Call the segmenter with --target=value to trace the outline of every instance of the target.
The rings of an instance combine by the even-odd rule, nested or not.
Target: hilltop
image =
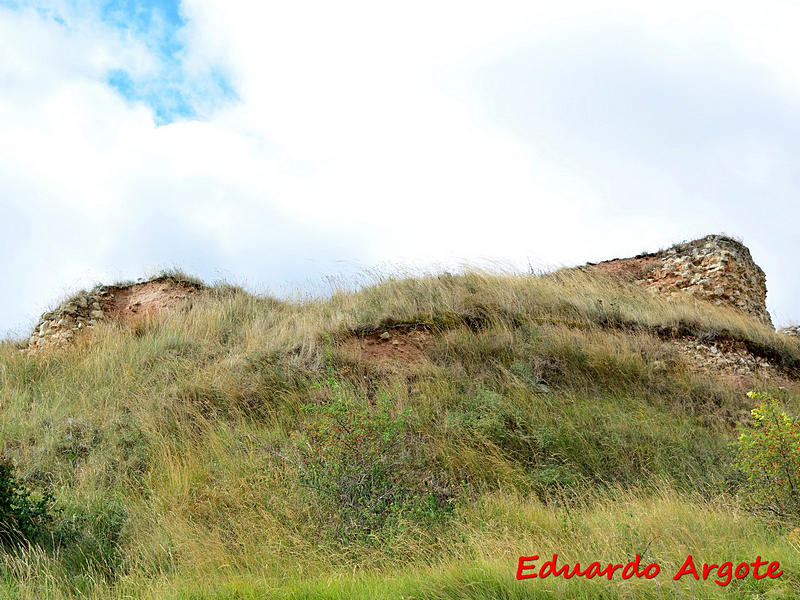
[[[700,239],[675,245],[667,249],[652,253],[643,253],[632,258],[611,260],[589,265],[590,269],[626,277],[670,298],[680,294],[687,294],[712,302],[717,305],[727,305],[746,312],[767,325],[773,325],[766,307],[766,275],[754,261],[748,248],[738,240],[722,235],[710,235]]]
[[[745,392],[756,389],[780,398],[795,415],[800,404],[800,339],[774,330],[765,307],[766,278],[742,244],[724,236],[711,236],[659,252],[542,275],[472,272],[377,280],[373,285],[305,303],[255,296],[233,286],[203,284],[178,273],[80,292],[43,317],[22,352],[12,341],[0,346],[0,404],[3,450],[30,491],[54,495],[59,514],[51,543],[2,555],[0,589],[11,598],[482,598],[723,597],[763,594],[793,599],[800,589],[796,531],[752,513],[739,496],[740,479],[731,468],[730,445],[753,405]],[[676,570],[689,552],[705,560],[754,559],[757,554],[782,563],[786,575],[773,581],[737,581],[724,588],[709,582],[548,580],[547,584],[515,581],[517,556],[557,552],[567,561],[624,561],[638,553]],[[378,430],[383,455],[359,454],[370,477],[346,492],[326,486],[334,475],[354,465],[321,463],[304,448],[335,458],[318,441],[350,443],[341,432],[324,429],[331,422],[366,428],[358,443]],[[365,517],[363,492],[379,473],[405,495],[391,506],[381,495]],[[408,467],[413,477],[390,470],[396,464]]]

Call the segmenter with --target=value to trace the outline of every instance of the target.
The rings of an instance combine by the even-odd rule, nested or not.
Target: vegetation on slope
[[[255,297],[230,285],[212,288],[169,313],[126,328],[106,322],[65,350],[27,354],[8,341],[0,347],[0,427],[3,451],[28,489],[56,497],[57,519],[48,543],[3,553],[0,563],[0,593],[7,597],[430,598],[616,597],[734,597],[745,592],[795,598],[800,587],[797,539],[788,525],[765,521],[741,507],[738,477],[729,466],[736,425],[746,420],[753,402],[744,394],[751,387],[782,399],[790,412],[798,412],[798,388],[769,381],[740,381],[697,371],[664,338],[674,336],[740,340],[793,375],[800,361],[797,343],[731,310],[693,302],[666,302],[635,287],[577,270],[536,277],[479,273],[382,280],[359,291],[339,291],[327,299],[291,302]],[[403,443],[426,484],[447,504],[431,520],[412,510],[392,512],[391,526],[360,527],[358,535],[331,535],[338,514],[335,502],[324,502],[291,453],[293,445],[308,443],[321,414],[304,406],[329,406],[334,396],[331,375],[357,412],[386,405],[388,424],[403,421]],[[736,581],[724,589],[710,582],[549,580],[535,583],[514,580],[518,555],[556,553],[571,561],[625,561],[638,553],[676,570],[689,552],[709,561],[753,560],[757,553],[782,562],[786,575],[775,581]],[[363,361],[348,340],[360,334],[417,327],[434,334],[425,361],[397,364]]]

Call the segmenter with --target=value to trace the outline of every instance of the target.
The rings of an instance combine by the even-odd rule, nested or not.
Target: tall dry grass
[[[217,286],[165,315],[125,328],[106,322],[68,349],[26,355],[9,341],[0,346],[0,432],[3,452],[14,460],[20,477],[36,492],[53,491],[61,509],[57,544],[4,555],[0,565],[0,598],[236,597],[318,598],[735,597],[732,592],[790,597],[797,591],[795,537],[785,525],[765,523],[739,506],[727,448],[750,405],[739,388],[713,373],[698,373],[658,336],[659,327],[725,333],[791,361],[800,358],[797,343],[734,311],[694,302],[667,301],[611,279],[572,270],[544,276],[475,272],[407,278],[383,278],[357,291],[339,290],[327,298],[290,301],[254,296],[231,286]],[[341,379],[367,398],[383,389],[398,413],[410,408],[409,425],[435,470],[456,490],[453,518],[434,528],[410,521],[388,538],[348,548],[325,536],[314,494],[298,484],[296,474],[279,454],[307,416],[299,407],[325,398],[319,387],[329,362]],[[724,589],[712,584],[672,586],[668,581],[611,583],[549,581],[546,587],[513,580],[516,555],[556,551],[572,560],[621,560],[644,546],[667,570],[689,551],[712,558],[773,556],[789,567],[782,581]],[[400,324],[422,324],[435,333],[426,361],[394,367],[360,361],[341,341],[355,332],[377,331]],[[797,407],[798,393],[768,380],[751,382]]]

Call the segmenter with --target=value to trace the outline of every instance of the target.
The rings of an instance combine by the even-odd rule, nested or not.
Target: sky
[[[792,2],[684,1],[408,1],[403,3],[209,0],[0,0],[0,329],[0,336],[24,337],[40,314],[75,290],[177,267],[211,282],[223,279],[263,294],[321,293],[333,281],[355,281],[367,270],[414,272],[454,269],[464,265],[543,270],[652,251],[715,232],[742,239],[767,275],[768,307],[777,326],[800,322],[798,258],[800,247],[800,35],[800,4]]]

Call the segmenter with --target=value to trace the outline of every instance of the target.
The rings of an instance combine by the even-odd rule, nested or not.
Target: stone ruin
[[[668,249],[653,253],[645,253],[631,258],[617,259],[587,264],[585,268],[628,278],[637,283],[669,297],[685,293],[721,305],[727,305],[743,311],[772,328],[772,321],[766,306],[766,278],[764,272],[753,260],[748,248],[739,241],[723,235],[710,235],[694,241],[678,244]]]
[[[738,241],[724,235],[710,235],[694,241],[678,244],[668,249],[626,258],[586,264],[586,269],[626,278],[669,297],[686,294],[743,311],[772,328],[771,318],[766,307],[766,278],[764,272],[753,260],[748,248]],[[94,327],[101,319],[128,322],[164,309],[202,289],[200,284],[168,276],[163,276],[143,282],[129,285],[97,286],[88,292],[83,291],[64,302],[57,308],[43,315],[28,341],[28,348],[33,349],[66,344],[82,331]],[[800,325],[782,329],[781,334],[800,336]]]
[[[30,350],[61,346],[70,342],[83,331],[94,327],[99,321],[112,320],[120,322],[131,322],[164,309],[188,297],[201,289],[200,284],[183,280],[170,276],[161,276],[146,281],[128,285],[117,285],[113,286],[99,285],[88,292],[82,291],[63,302],[55,309],[43,314],[33,331],[26,346]]]

